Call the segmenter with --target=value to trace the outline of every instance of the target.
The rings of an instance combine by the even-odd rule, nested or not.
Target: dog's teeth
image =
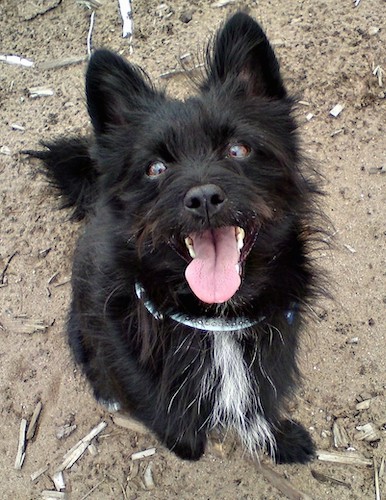
[[[236,236],[238,252],[239,250],[240,252],[244,245],[245,232],[243,228],[239,227],[237,227],[236,230]]]
[[[193,241],[192,238],[188,237],[186,238],[185,239],[185,244],[189,252],[190,256],[194,259],[196,256],[193,245]]]
[[[237,265],[236,263],[235,269],[236,267],[236,271],[239,272],[237,273],[241,275],[241,266],[239,262]]]

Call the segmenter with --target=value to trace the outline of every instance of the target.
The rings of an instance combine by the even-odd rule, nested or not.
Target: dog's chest
[[[202,382],[201,390],[204,397],[209,397],[213,403],[209,424],[213,427],[217,426],[234,428],[247,448],[253,453],[265,447],[267,443],[273,444],[273,437],[269,426],[264,417],[259,396],[259,388],[256,380],[245,360],[242,346],[233,332],[213,332],[212,337],[211,362]]]

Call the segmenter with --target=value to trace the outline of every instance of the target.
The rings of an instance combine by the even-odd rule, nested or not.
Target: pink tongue
[[[217,303],[223,303],[230,299],[240,287],[241,281],[239,273],[236,267],[239,261],[239,253],[235,233],[235,227],[226,227],[189,235],[193,241],[194,249],[196,256],[188,266],[185,271],[185,275],[190,287],[196,296],[202,301],[210,304]]]

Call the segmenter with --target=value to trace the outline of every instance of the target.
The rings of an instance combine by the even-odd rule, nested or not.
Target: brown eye
[[[146,172],[149,177],[156,177],[164,173],[167,169],[167,166],[162,162],[160,161],[156,161],[151,163],[148,167]]]
[[[241,143],[237,143],[239,144],[234,144],[230,145],[228,149],[227,156],[231,158],[242,159],[248,157],[251,151],[251,149],[248,145]]]

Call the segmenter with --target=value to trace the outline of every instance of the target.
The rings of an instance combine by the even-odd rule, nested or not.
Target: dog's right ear
[[[215,38],[213,47],[209,46],[207,54],[207,77],[201,87],[205,91],[217,86],[232,83],[240,84],[250,96],[264,96],[274,99],[286,98],[286,91],[280,73],[279,64],[272,48],[264,32],[258,23],[250,16],[242,12],[238,12],[231,17],[218,32]]]
[[[154,89],[145,74],[138,68],[127,63],[123,58],[112,52],[103,49],[95,51],[90,60],[86,76],[86,91],[88,111],[96,134],[100,134],[106,131],[110,126],[127,124],[130,111],[145,109],[158,93]]]

